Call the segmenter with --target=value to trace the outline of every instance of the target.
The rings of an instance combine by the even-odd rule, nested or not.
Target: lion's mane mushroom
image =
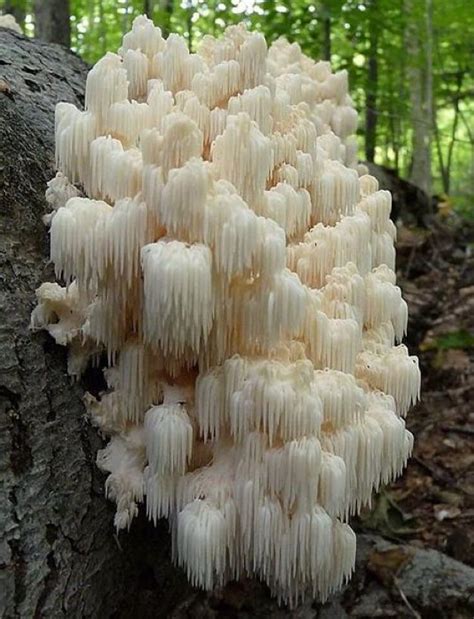
[[[110,473],[106,493],[117,502],[116,528],[128,528],[143,498],[149,519],[169,518],[173,531],[174,557],[194,585],[209,589],[249,573],[265,581],[279,600],[295,605],[307,593],[324,599],[350,577],[355,561],[355,536],[346,519],[370,503],[372,491],[400,474],[414,443],[403,418],[420,393],[419,363],[400,342],[406,329],[407,307],[395,282],[393,245],[396,231],[390,219],[391,197],[357,162],[355,137],[357,116],[349,96],[346,72],[332,73],[329,63],[312,61],[295,45],[280,39],[268,49],[263,37],[240,26],[229,27],[221,38],[204,37],[199,53],[190,54],[183,39],[173,34],[166,41],[149,19],[138,17],[117,54],[107,53],[88,74],[85,111],[63,102],[56,107],[57,177],[49,185],[51,252],[57,275],[67,286],[41,285],[31,326],[48,329],[60,344],[72,345],[72,372],[81,371],[85,354],[107,353],[109,367],[104,371],[110,389],[98,399],[86,397],[93,421],[111,440],[98,457],[99,466]]]

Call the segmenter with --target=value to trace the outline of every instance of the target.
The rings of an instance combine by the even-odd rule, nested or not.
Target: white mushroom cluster
[[[111,440],[98,457],[99,466],[110,473],[105,491],[117,504],[116,527],[128,528],[142,500],[150,519],[168,518],[173,532],[174,557],[193,585],[210,589],[247,574],[265,581],[279,600],[295,606],[306,594],[324,599],[348,579],[354,567],[356,539],[346,520],[371,502],[371,493],[400,474],[412,449],[413,437],[405,428],[404,416],[420,394],[419,363],[401,343],[407,325],[407,307],[395,282],[394,226],[390,219],[391,196],[357,163],[355,133],[357,122],[345,71],[333,73],[328,62],[315,62],[303,55],[298,45],[279,40],[268,49],[263,36],[239,26],[229,27],[221,38],[205,37],[198,53],[189,53],[184,39],[172,33],[166,41],[150,20],[138,17],[117,54],[108,53],[89,71],[85,111],[61,102],[56,113],[57,178],[49,184],[51,254],[57,277],[67,285],[42,284],[32,319],[33,328],[47,328],[58,343],[71,346],[70,372],[79,375],[89,359],[106,354],[108,390],[98,399],[86,397],[93,421]]]
[[[0,27],[12,30],[19,34],[23,34],[22,28],[17,22],[15,18],[12,14],[7,13],[3,14],[0,14]]]

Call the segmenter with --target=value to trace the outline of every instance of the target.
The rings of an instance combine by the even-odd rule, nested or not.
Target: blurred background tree
[[[464,0],[261,0],[0,0],[0,11],[12,13],[28,35],[67,45],[91,64],[108,50],[117,50],[123,33],[129,29],[135,16],[146,12],[165,33],[178,32],[187,38],[190,50],[195,50],[205,34],[219,35],[227,25],[245,21],[249,27],[262,32],[270,43],[281,35],[298,44],[312,58],[330,60],[335,69],[347,69],[350,75],[351,93],[361,114],[360,133],[360,158],[391,168],[400,176],[410,180],[428,192],[440,195],[467,217],[474,219],[474,76],[472,68],[474,57],[474,3]]]

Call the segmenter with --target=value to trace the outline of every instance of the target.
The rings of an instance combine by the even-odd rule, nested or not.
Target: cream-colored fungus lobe
[[[174,557],[194,585],[208,589],[250,573],[265,581],[279,600],[295,606],[306,594],[324,599],[348,579],[354,567],[356,539],[346,520],[370,502],[372,492],[399,475],[412,449],[413,437],[405,428],[404,416],[420,394],[419,361],[400,343],[407,327],[407,309],[395,280],[394,224],[390,221],[391,197],[357,162],[356,119],[345,72],[332,73],[329,63],[309,60],[297,46],[280,39],[268,49],[263,37],[240,26],[229,27],[221,38],[205,37],[197,54],[189,53],[185,41],[175,34],[165,40],[150,20],[138,17],[117,54],[107,53],[88,74],[85,111],[63,102],[56,109],[56,153],[58,176],[49,183],[51,258],[66,287],[48,283],[39,287],[31,327],[47,329],[59,344],[70,346],[69,373],[79,376],[89,360],[106,352],[108,391],[98,399],[86,396],[91,419],[111,441],[98,455],[98,465],[109,474],[106,494],[117,503],[116,527],[129,528],[142,500],[150,519],[168,518],[173,531]]]
[[[19,34],[23,34],[22,28],[17,22],[15,18],[12,14],[7,13],[5,14],[0,14],[0,27],[12,30]]]

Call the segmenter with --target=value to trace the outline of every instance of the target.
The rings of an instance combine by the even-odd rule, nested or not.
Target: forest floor
[[[359,585],[352,583],[342,601],[342,607],[329,608],[327,617],[383,617],[448,618],[471,617],[474,586],[472,572],[465,572],[465,588],[446,584],[453,564],[443,565],[444,557],[451,557],[467,565],[474,566],[474,410],[472,406],[474,387],[474,228],[462,222],[451,223],[435,220],[428,230],[401,227],[397,247],[398,282],[409,305],[408,345],[411,353],[419,356],[422,375],[422,400],[408,414],[407,425],[415,437],[414,453],[403,476],[376,496],[371,510],[363,514],[353,524],[359,535],[359,545],[370,545],[359,561],[364,567],[355,571],[364,574]],[[404,579],[405,593],[400,586],[400,566],[406,564],[407,556],[418,547],[423,566]],[[373,549],[371,535],[393,542],[392,546]],[[447,599],[455,589],[459,595],[455,605]],[[431,589],[428,595],[421,590],[431,580]],[[431,554],[431,549],[444,554]]]
[[[459,222],[450,225],[435,220],[429,231],[405,228],[400,228],[397,249],[398,281],[409,307],[409,323],[407,343],[411,353],[419,356],[422,375],[422,401],[408,414],[407,425],[415,436],[414,452],[403,477],[377,497],[373,511],[361,519],[363,528],[373,527],[384,536],[439,550],[467,564],[474,565],[474,410],[472,406],[474,391],[474,251],[472,228]]]

